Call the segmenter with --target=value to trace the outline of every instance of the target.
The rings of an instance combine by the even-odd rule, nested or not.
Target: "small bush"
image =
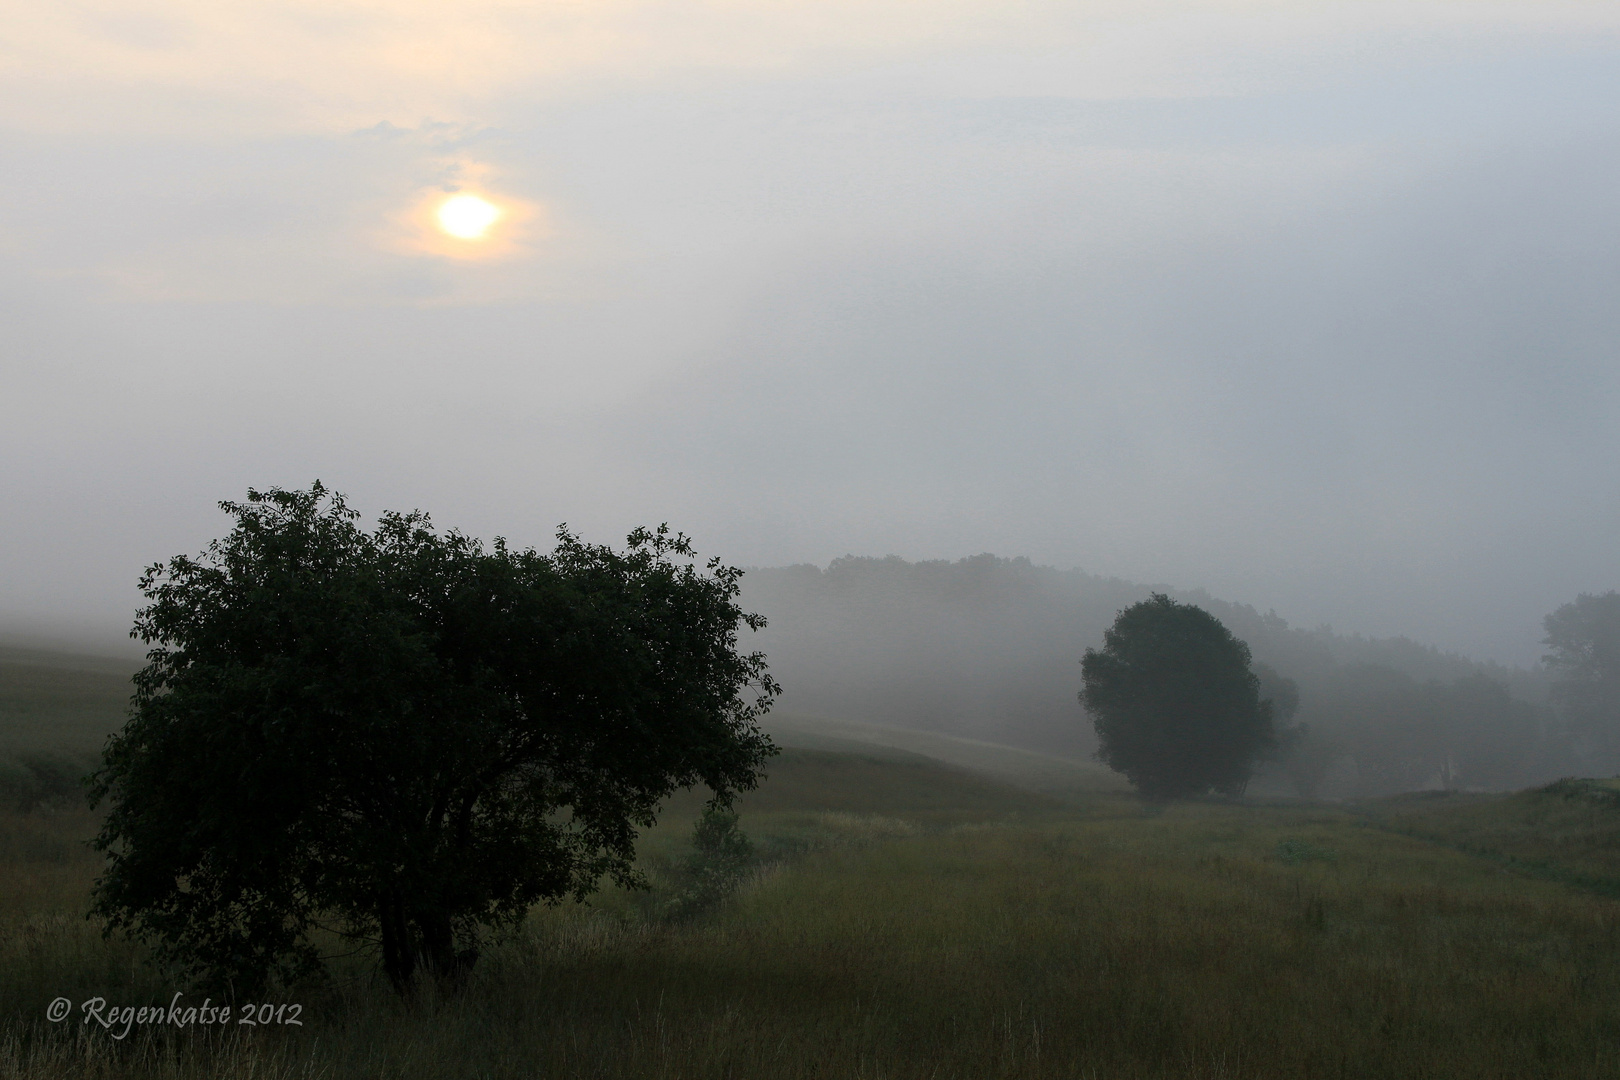
[[[665,906],[665,914],[672,919],[690,918],[714,906],[732,894],[750,873],[756,863],[754,848],[747,835],[738,828],[738,816],[735,811],[711,806],[705,810],[695,825],[692,838],[694,851],[679,863],[674,873],[678,887]]]
[[[1286,864],[1292,866],[1311,861],[1335,861],[1338,856],[1337,852],[1331,849],[1315,846],[1301,839],[1284,839],[1277,844],[1275,853],[1277,858]]]
[[[1620,791],[1609,786],[1603,781],[1587,779],[1565,778],[1544,787],[1542,793],[1572,800],[1581,800],[1595,803],[1607,808],[1620,808]]]
[[[0,760],[0,807],[25,813],[42,808],[60,809],[84,803],[85,796],[83,778],[91,769],[87,763],[67,756],[39,753],[23,753]]]

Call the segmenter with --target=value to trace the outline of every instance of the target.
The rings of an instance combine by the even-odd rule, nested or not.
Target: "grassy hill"
[[[0,644],[0,807],[27,809],[42,804],[62,806],[82,798],[79,777],[91,769],[107,736],[123,724],[135,665],[130,661],[42,649]]]
[[[122,725],[131,690],[130,677],[137,665],[126,661],[93,656],[0,645],[0,752],[36,750],[73,753],[97,751],[108,734]]]
[[[867,755],[897,751],[946,763],[1002,781],[1007,784],[1059,798],[1069,798],[1129,790],[1127,783],[1117,774],[1095,762],[1044,754],[1009,746],[917,730],[806,715],[772,713],[766,725],[775,742],[784,747],[830,750]]]
[[[1154,808],[1121,791],[1096,766],[947,737],[816,718],[773,717],[773,732],[785,749],[740,808],[757,860],[731,898],[701,909],[673,905],[701,793],[674,799],[640,849],[651,892],[600,891],[586,904],[537,910],[519,931],[492,941],[465,991],[399,1002],[356,956],[336,961],[334,983],[278,990],[271,1002],[301,1004],[303,1025],[206,1032],[137,1027],[122,1041],[97,1028],[43,1019],[52,998],[166,1005],[183,986],[143,963],[140,945],[102,936],[82,915],[98,861],[80,842],[96,824],[83,808],[0,812],[0,1076],[25,1078],[468,1077],[1031,1078],[1609,1078],[1620,1060],[1620,861],[1620,792],[1606,782],[1572,782],[1510,796],[1409,797],[1352,807],[1192,802]],[[38,741],[58,714],[64,738],[92,730],[113,684],[56,682],[26,663],[16,684]],[[53,714],[48,700],[82,703]]]
[[[1542,788],[1501,796],[1431,793],[1371,803],[1367,809],[1388,829],[1450,847],[1490,861],[1512,873],[1566,883],[1610,897],[1620,898],[1620,780],[1567,779]]]

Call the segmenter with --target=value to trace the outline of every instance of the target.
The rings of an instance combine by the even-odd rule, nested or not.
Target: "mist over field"
[[[823,569],[812,565],[752,570],[744,579],[744,601],[771,619],[753,643],[766,651],[785,689],[781,710],[929,731],[1076,758],[1089,758],[1098,747],[1091,722],[1077,699],[1082,653],[1103,646],[1103,636],[1120,610],[1166,589],[983,555],[952,563],[845,557]],[[1271,767],[1262,789],[1289,795],[1345,797],[1433,788],[1511,789],[1575,773],[1608,772],[1615,762],[1569,741],[1550,711],[1546,671],[1483,663],[1402,637],[1370,638],[1337,634],[1328,627],[1296,628],[1280,616],[1192,591],[1172,590],[1177,599],[1209,610],[1250,647],[1258,669],[1296,683],[1299,713],[1276,720],[1304,724],[1304,741]]]
[[[0,11],[0,1070],[17,1080],[741,1076],[759,1078],[1613,1080],[1620,1039],[1620,3],[1588,0],[10,0]]]
[[[0,193],[0,632],[122,645],[141,567],[218,535],[216,500],[320,478],[367,513],[421,507],[467,532],[545,546],[559,521],[600,542],[666,519],[733,564],[782,567],[859,556],[955,560],[987,551],[1091,575],[1201,590],[1308,627],[1414,640],[1481,660],[1533,666],[1545,614],[1577,595],[1620,586],[1612,542],[1620,517],[1617,335],[1620,18],[1609,5],[1546,3],[1023,5],[721,5],[675,15],[646,2],[524,12],[495,5],[370,5],[312,22],[277,4],[200,7],[159,1],[19,21],[0,72]],[[481,192],[505,215],[485,245],[448,241],[424,214],[453,192]]]

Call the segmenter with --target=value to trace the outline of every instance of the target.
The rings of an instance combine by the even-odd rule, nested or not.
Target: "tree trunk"
[[[476,952],[457,954],[452,924],[448,914],[436,913],[417,916],[415,921],[421,932],[423,957],[425,964],[442,985],[454,986],[461,982],[476,959]]]
[[[452,922],[448,914],[433,912],[408,912],[405,903],[396,893],[389,893],[379,902],[378,915],[382,941],[384,970],[397,993],[404,994],[413,988],[421,971],[426,970],[441,986],[450,987],[460,984],[477,959],[477,951],[472,949],[457,952]]]
[[[379,903],[379,921],[382,939],[384,970],[397,993],[405,994],[413,985],[417,963],[416,951],[409,924],[405,916],[403,904],[397,895],[390,893]]]

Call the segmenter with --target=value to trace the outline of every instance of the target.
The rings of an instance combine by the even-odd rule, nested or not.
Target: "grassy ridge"
[[[99,749],[106,736],[122,725],[131,692],[130,676],[135,669],[135,664],[109,659],[0,646],[0,751],[45,751],[63,753],[91,753]]]
[[[956,822],[1014,815],[1048,815],[1064,811],[1062,804],[1041,795],[1013,788],[988,777],[918,756],[886,758],[830,751],[787,748],[767,765],[768,778],[758,791],[743,796],[740,809],[750,814],[811,809],[857,813],[902,815],[912,820]]]
[[[955,765],[996,779],[1010,785],[1061,798],[1082,798],[1101,792],[1125,792],[1129,785],[1117,774],[1098,763],[1051,756],[1017,748],[936,733],[797,714],[771,714],[768,726],[772,737],[780,746],[819,749],[903,759],[906,754]]]
[[[1495,862],[1510,872],[1571,884],[1613,898],[1620,898],[1620,781],[1567,779],[1548,786],[1501,797],[1436,793],[1379,802],[1371,808],[1383,826],[1395,831],[1446,845]]]
[[[0,647],[0,808],[27,810],[40,805],[63,807],[82,801],[81,777],[92,768],[107,736],[123,724],[131,691],[130,675],[135,665],[121,661],[12,647]]]

